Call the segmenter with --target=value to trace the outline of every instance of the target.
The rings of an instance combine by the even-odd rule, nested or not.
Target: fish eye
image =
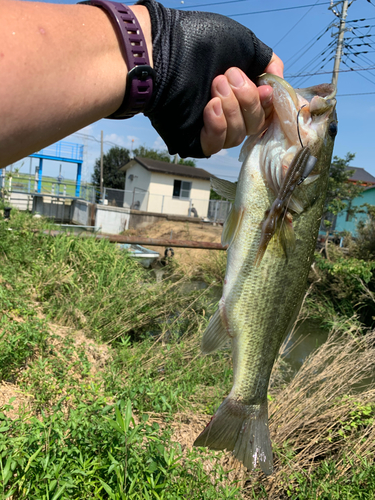
[[[333,121],[329,124],[328,132],[329,134],[333,139],[337,134],[338,129],[337,125],[337,122]]]

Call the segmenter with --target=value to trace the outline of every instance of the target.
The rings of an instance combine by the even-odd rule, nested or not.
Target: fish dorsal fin
[[[243,208],[242,210],[237,210],[234,205],[233,205],[229,214],[224,224],[221,241],[223,246],[228,245],[228,248],[232,244],[235,239],[241,224],[244,212]]]
[[[210,180],[212,189],[220,196],[230,201],[234,201],[236,195],[237,183],[233,183],[229,181],[215,177],[211,177]]]

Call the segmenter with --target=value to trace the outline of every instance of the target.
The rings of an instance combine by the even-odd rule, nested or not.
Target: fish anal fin
[[[237,401],[229,396],[228,396],[220,406],[208,425],[195,441],[194,446],[208,447],[213,450],[222,450],[226,449],[233,452],[234,456],[249,470],[254,470],[258,462],[264,474],[271,474],[273,470],[273,460],[271,443],[268,424],[268,403],[266,401],[259,405],[249,406]]]
[[[233,205],[231,210],[224,224],[221,241],[223,246],[227,245],[230,246],[235,239],[241,224],[244,213],[244,209],[237,210],[234,205]]]
[[[220,310],[219,307],[211,318],[209,323],[203,335],[201,347],[202,354],[208,354],[213,352],[223,347],[230,338],[221,317]]]
[[[235,201],[237,187],[237,183],[233,183],[229,181],[215,177],[211,177],[210,180],[212,189],[220,196],[231,201]]]

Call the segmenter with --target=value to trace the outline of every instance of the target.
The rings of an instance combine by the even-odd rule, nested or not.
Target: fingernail
[[[240,87],[244,85],[245,81],[241,72],[236,68],[231,68],[227,73],[227,77],[230,84],[234,87]]]
[[[217,91],[224,97],[228,97],[230,94],[231,90],[226,78],[221,78],[217,83]]]
[[[219,100],[217,101],[215,101],[214,105],[213,103],[213,108],[214,112],[217,116],[221,116],[222,112],[222,108],[221,101]]]

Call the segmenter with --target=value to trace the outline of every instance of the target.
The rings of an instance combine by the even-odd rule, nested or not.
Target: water
[[[282,358],[291,366],[294,371],[298,371],[301,367],[306,358],[325,342],[328,337],[328,330],[323,329],[320,320],[306,319],[298,325],[294,333],[287,338],[285,349],[283,351]]]

